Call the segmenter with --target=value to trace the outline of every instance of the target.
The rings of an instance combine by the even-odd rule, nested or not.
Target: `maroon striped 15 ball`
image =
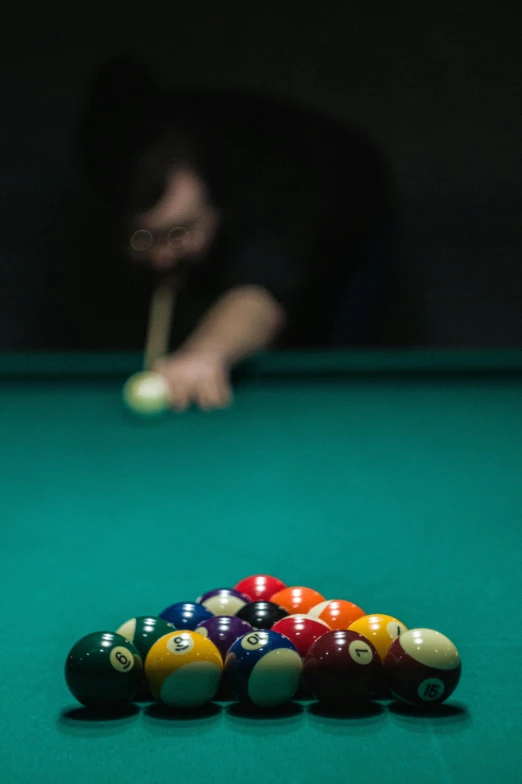
[[[461,662],[456,646],[444,635],[432,629],[417,628],[402,633],[391,645],[383,663],[385,679],[390,690],[394,697],[407,704],[421,706],[442,703],[453,693],[459,682],[461,673]]]

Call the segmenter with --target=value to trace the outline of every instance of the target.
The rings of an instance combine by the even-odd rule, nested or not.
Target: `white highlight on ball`
[[[331,631],[331,627],[327,623],[321,619],[317,617],[311,616],[308,612],[307,614],[301,613],[285,616],[281,621],[282,625],[284,626],[283,622],[290,621],[293,619],[307,619],[312,620],[323,627],[328,631]]]

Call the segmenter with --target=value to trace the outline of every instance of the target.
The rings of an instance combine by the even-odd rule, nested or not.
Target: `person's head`
[[[181,260],[195,261],[205,253],[215,234],[218,223],[217,211],[212,204],[205,180],[199,169],[191,139],[177,126],[176,107],[171,96],[157,89],[145,66],[131,58],[116,58],[103,66],[95,79],[81,130],[81,143],[85,168],[89,179],[106,203],[112,215],[120,248],[133,259],[160,271],[174,270]]]
[[[172,271],[182,261],[195,262],[208,250],[214,238],[219,220],[218,211],[212,203],[208,188],[198,168],[187,142],[171,130],[154,145],[145,151],[135,166],[128,190],[124,224],[129,253],[135,261],[149,265],[158,271]]]

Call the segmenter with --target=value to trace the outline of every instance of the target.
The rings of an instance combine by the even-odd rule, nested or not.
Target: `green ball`
[[[154,417],[165,413],[170,408],[170,395],[168,383],[162,374],[155,372],[140,372],[131,376],[126,382],[123,388],[123,401],[127,408],[132,412],[141,416]]]
[[[117,633],[130,640],[136,647],[144,664],[149,650],[156,641],[165,635],[177,630],[173,624],[158,617],[148,616],[138,616],[127,621],[117,629]]]
[[[115,713],[125,710],[141,685],[143,677],[143,663],[136,646],[122,635],[112,632],[94,632],[80,639],[72,648],[67,657],[65,667],[65,677],[67,685],[73,696],[86,707],[98,712]]]

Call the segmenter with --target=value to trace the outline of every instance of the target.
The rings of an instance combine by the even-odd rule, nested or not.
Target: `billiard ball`
[[[399,700],[411,705],[424,706],[442,703],[453,693],[459,682],[461,674],[461,660],[455,645],[444,635],[434,630],[421,628],[406,631],[392,643],[384,660],[384,674],[385,680],[393,696]]]
[[[271,596],[286,587],[285,583],[276,577],[264,574],[256,574],[243,579],[235,586],[235,589],[250,596],[252,601],[263,600],[270,600]]]
[[[322,620],[332,629],[346,629],[355,621],[366,614],[365,611],[352,602],[344,600],[329,600],[320,603],[311,608],[307,614],[312,617]]]
[[[244,594],[234,589],[224,588],[209,591],[197,598],[197,603],[201,604],[209,610],[216,616],[221,615],[234,615],[244,606],[251,601],[250,596]]]
[[[266,601],[258,600],[247,604],[240,609],[237,613],[237,617],[251,625],[255,629],[269,629],[279,620],[285,617],[289,614],[287,610],[280,606],[270,601]]]
[[[176,627],[171,623],[161,618],[152,616],[138,616],[127,621],[117,629],[117,633],[125,637],[133,643],[137,649],[143,662],[144,662],[149,651],[153,644],[164,635],[176,631]]]
[[[253,630],[251,625],[235,616],[217,616],[208,619],[202,622],[196,627],[195,631],[213,642],[216,646],[224,659],[231,645],[238,639]]]
[[[313,644],[304,660],[304,681],[306,685],[319,701],[330,707],[341,710],[349,709],[370,701],[378,685],[382,666],[380,658],[375,648],[369,640],[357,632],[346,630],[333,630],[323,635]]]
[[[260,630],[244,635],[232,645],[225,659],[225,681],[236,699],[249,702],[261,708],[269,708],[281,705],[292,699],[297,691],[302,670],[302,660],[291,641],[279,633],[269,630]]]
[[[116,713],[126,709],[142,684],[143,670],[142,661],[137,648],[130,641],[120,634],[112,632],[96,632],[87,635],[75,643],[67,657],[65,667],[65,677],[67,685],[73,696],[86,707],[97,712]]]
[[[149,651],[145,664],[145,677],[152,694],[163,703],[171,707],[180,708],[198,708],[213,699],[219,689],[223,668],[222,657],[214,643],[194,631],[182,630],[164,636],[155,642]]]
[[[170,393],[168,383],[164,376],[157,372],[140,372],[131,376],[126,382],[123,388],[123,399],[126,406],[131,412],[148,417],[157,416],[164,413],[169,409]]]
[[[310,648],[315,642],[319,638],[331,630],[329,626],[323,621],[303,614],[290,615],[276,622],[272,627],[272,631],[278,632],[286,636],[291,641],[302,658],[306,656]]]
[[[198,624],[207,619],[213,617],[213,613],[200,603],[188,602],[179,602],[171,605],[161,612],[159,617],[164,620],[169,622],[177,629],[185,629],[194,630]]]
[[[383,661],[392,642],[407,630],[406,626],[395,618],[391,616],[382,614],[364,615],[352,623],[348,628],[361,634],[369,640],[374,646]]]
[[[270,601],[280,605],[287,610],[289,614],[306,614],[313,607],[319,603],[325,601],[325,597],[315,590],[302,586],[286,587],[271,596]]]

